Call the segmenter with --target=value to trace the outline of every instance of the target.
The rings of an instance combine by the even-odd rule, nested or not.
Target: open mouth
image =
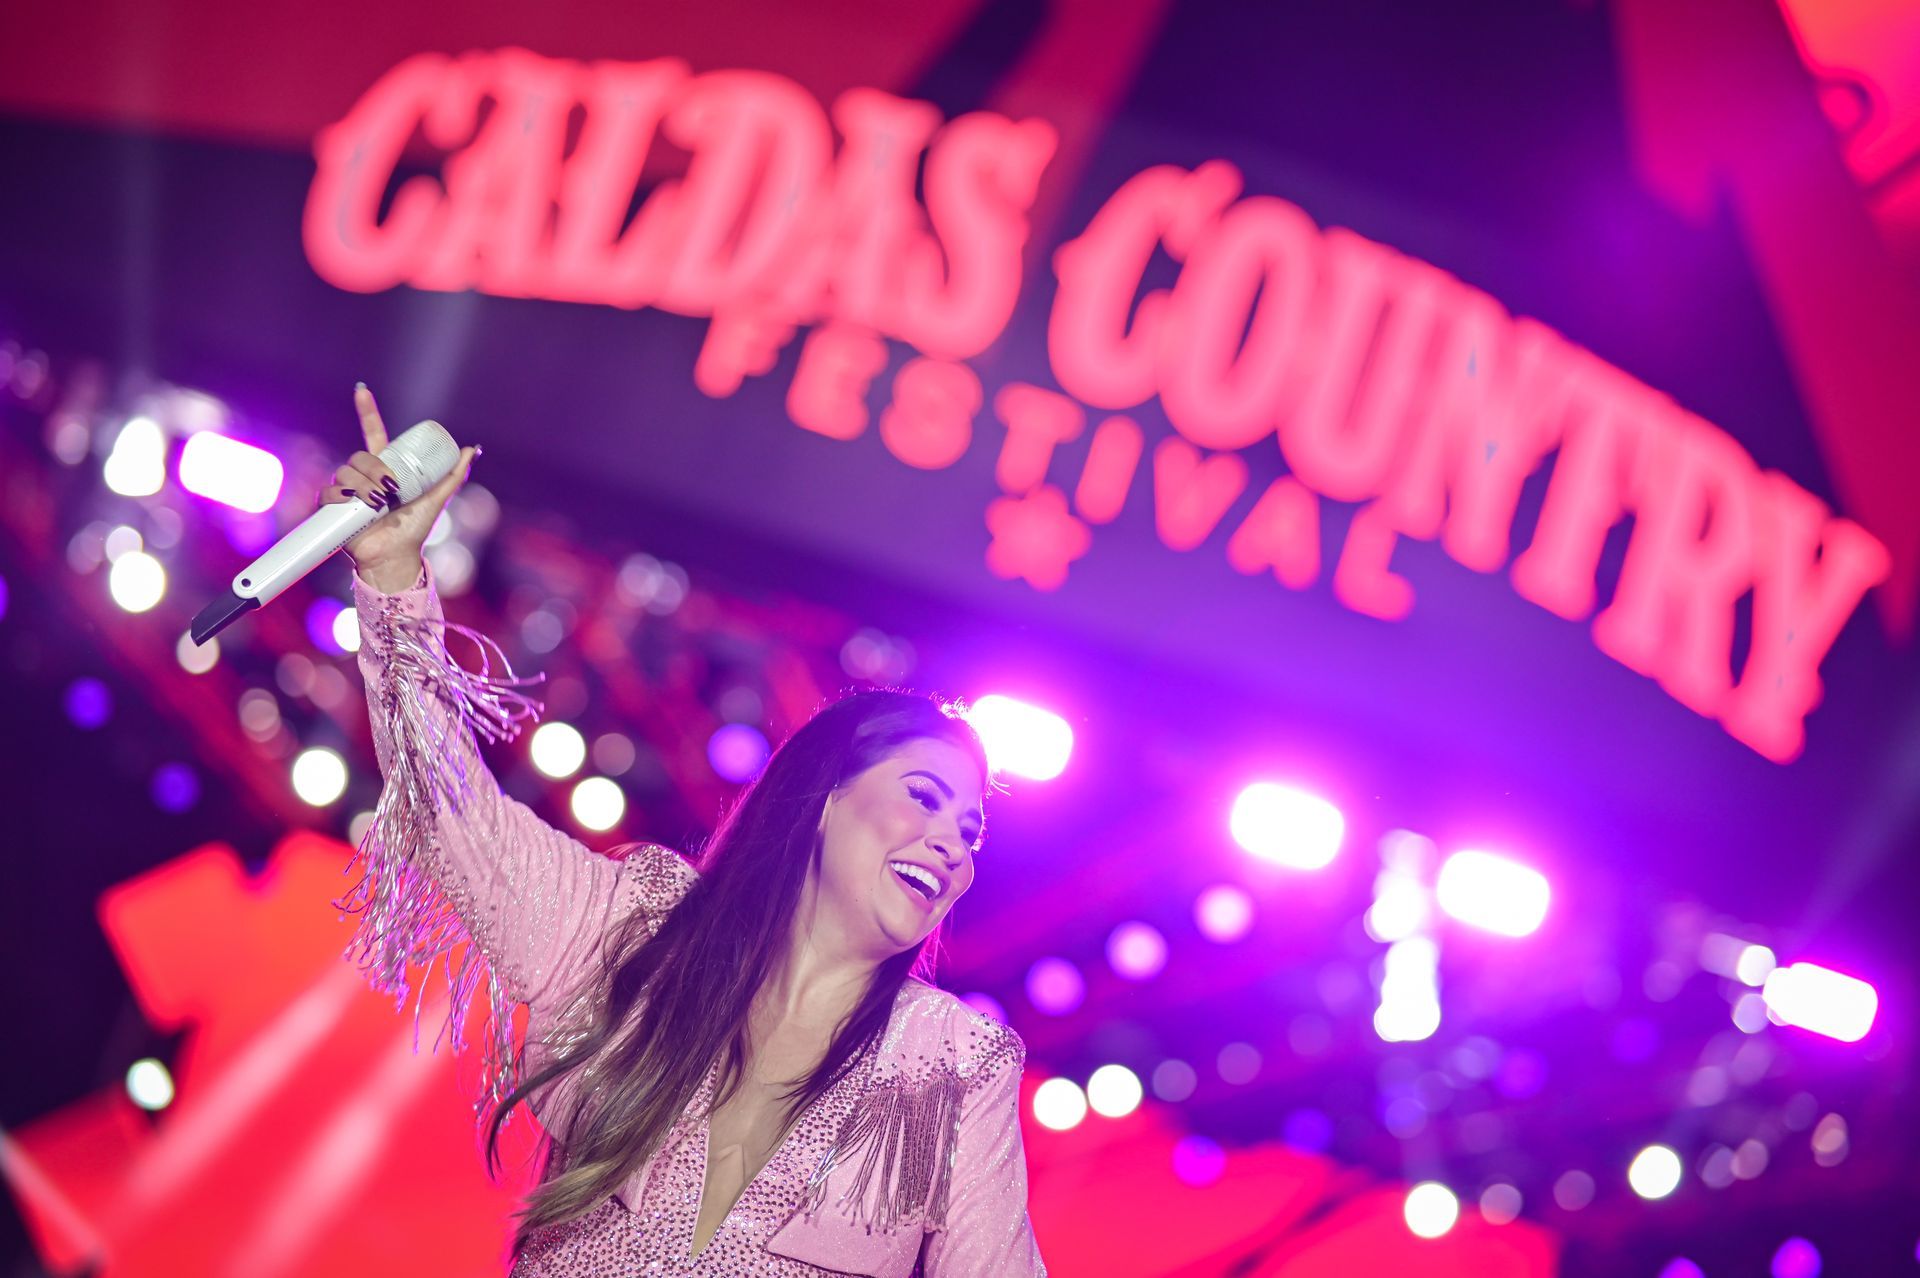
[[[905,872],[895,869],[893,874],[903,887],[923,903],[930,903],[938,894],[938,889]]]

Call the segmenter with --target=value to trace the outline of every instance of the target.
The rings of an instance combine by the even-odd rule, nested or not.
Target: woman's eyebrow
[[[950,800],[954,798],[955,792],[952,787],[936,774],[926,770],[915,769],[901,775],[904,776],[922,776],[934,782],[946,799]]]
[[[936,774],[927,770],[915,769],[901,775],[904,776],[922,776],[932,781],[938,788],[946,799],[950,801],[955,797],[955,792],[952,787]],[[976,822],[982,821],[982,814],[976,809],[971,809],[965,814],[973,817]]]

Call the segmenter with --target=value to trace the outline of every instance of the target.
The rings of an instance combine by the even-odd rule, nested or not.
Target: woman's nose
[[[929,835],[926,841],[950,870],[958,867],[961,857],[961,847],[959,839],[935,833]]]

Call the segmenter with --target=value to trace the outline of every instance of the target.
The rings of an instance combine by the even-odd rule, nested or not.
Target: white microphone
[[[192,620],[189,633],[196,644],[203,644],[237,618],[268,603],[332,555],[383,514],[357,497],[344,502],[325,504],[277,541],[266,553],[235,575],[229,594],[210,603]],[[399,486],[399,504],[413,501],[452,471],[459,459],[460,449],[446,429],[436,421],[426,419],[400,434],[378,456],[394,474]]]

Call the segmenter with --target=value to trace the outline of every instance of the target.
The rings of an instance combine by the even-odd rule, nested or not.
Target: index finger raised
[[[378,454],[386,448],[389,442],[385,426],[371,392],[364,383],[357,383],[355,390],[355,403],[362,427],[366,450]]]

